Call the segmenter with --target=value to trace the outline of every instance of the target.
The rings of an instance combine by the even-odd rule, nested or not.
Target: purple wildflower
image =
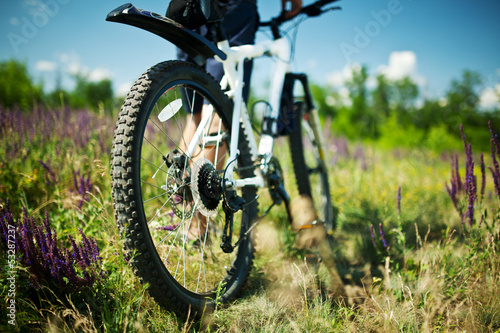
[[[375,248],[377,247],[375,237],[373,224],[371,224],[370,227],[370,231],[372,242]]]
[[[484,153],[481,153],[480,161],[481,177],[481,201],[484,197],[486,181],[486,176],[484,158]]]
[[[472,147],[470,143],[468,145],[466,142],[466,137],[463,131],[463,126],[461,125],[462,140],[463,142],[466,155],[466,178],[464,191],[468,197],[467,218],[470,226],[472,227],[474,220],[474,205],[477,194],[477,182],[476,177],[474,174],[474,163],[472,155]]]
[[[398,215],[401,215],[401,186],[398,186],[397,197],[397,205]]]
[[[42,160],[38,160],[38,161],[47,172],[47,173],[45,176],[46,183],[47,185],[56,184],[57,182],[57,178],[54,172],[50,166],[49,167],[48,163],[44,163]]]
[[[500,158],[500,144],[498,141],[498,137],[492,127],[491,122],[489,122],[489,126],[492,137],[490,141],[491,152],[491,156],[493,163],[493,167],[489,167],[490,172],[491,171],[494,183],[495,192],[499,198],[500,196],[500,169],[497,157]]]
[[[379,226],[379,233],[381,237],[382,243],[385,248],[389,248],[387,247],[389,246],[387,241],[385,237],[385,235],[382,225],[382,223],[380,223]]]
[[[72,246],[73,254],[67,248],[61,248],[58,243],[56,231],[51,228],[48,212],[40,225],[34,218],[29,216],[27,211],[24,207],[22,217],[15,223],[12,213],[8,204],[0,210],[0,228],[4,236],[1,240],[0,244],[7,245],[7,241],[5,231],[15,225],[15,235],[16,253],[21,264],[27,267],[31,284],[36,288],[40,288],[40,283],[53,281],[58,287],[66,291],[77,291],[83,288],[92,286],[95,282],[104,277],[104,273],[101,268],[101,260],[96,240],[86,237],[81,230],[82,243],[78,244],[69,236],[69,240]]]
[[[488,121],[488,123],[491,135],[492,135],[492,139],[494,142],[496,148],[496,152],[499,157],[500,157],[500,144],[498,140],[498,136],[494,130],[492,126],[492,125],[491,121]]]
[[[460,192],[463,190],[463,185],[459,170],[458,155],[459,154],[455,154],[455,159],[454,168],[455,173],[454,177],[452,174],[452,181],[454,178],[456,185],[456,189],[459,193]]]
[[[170,225],[157,227],[156,229],[159,230],[164,230],[171,231],[175,230],[178,226],[180,224],[172,224]],[[173,221],[173,218],[175,214],[173,210],[172,210],[166,214],[170,217],[170,223],[174,222]]]
[[[177,229],[175,228],[177,228],[179,224],[173,224],[175,225],[162,226],[155,228],[158,230],[173,231]]]
[[[461,210],[458,204],[458,196],[461,191],[461,183],[459,171],[458,166],[458,157],[456,154],[452,157],[451,168],[451,176],[450,185],[446,184],[446,188],[449,195],[457,211],[461,214]]]
[[[472,146],[466,142],[466,137],[463,130],[462,124],[460,127],[464,150],[466,155],[465,174],[465,181],[462,182],[458,166],[458,157],[455,153],[454,159],[452,161],[452,173],[450,185],[446,184],[447,191],[454,205],[461,217],[462,223],[463,225],[467,221],[471,227],[474,223],[475,202],[477,197],[477,179],[474,173],[474,163],[472,153]],[[463,195],[467,197],[467,209],[464,213],[461,205],[459,205],[459,197]],[[482,158],[481,167],[485,164]],[[484,186],[484,177],[483,182],[482,186]]]
[[[460,210],[458,206],[458,200],[456,194],[456,188],[455,188],[452,183],[451,189],[448,185],[449,184],[445,184],[447,192],[450,197],[455,208],[459,213],[460,211]]]
[[[78,202],[78,208],[82,208],[84,202],[88,202],[90,198],[90,193],[92,192],[93,186],[92,182],[90,179],[90,172],[88,172],[86,176],[79,170],[73,173],[73,180],[74,190],[71,192],[78,194],[80,198]]]

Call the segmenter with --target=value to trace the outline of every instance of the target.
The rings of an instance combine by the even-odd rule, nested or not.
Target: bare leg
[[[218,170],[224,168],[225,158],[227,151],[227,146],[225,142],[215,144],[207,145],[203,147],[197,146],[193,154],[193,157],[191,161],[191,166],[200,158],[205,158],[212,162]],[[183,139],[180,145],[181,150],[185,153],[202,119],[202,115],[205,115],[206,109],[204,105],[202,113],[189,115],[187,121],[183,134]],[[198,212],[191,222],[188,233],[188,237],[193,237],[203,239],[207,228],[207,218]],[[208,130],[205,134],[219,134],[224,131],[224,127],[220,118],[216,113],[214,113],[210,122],[210,126]]]
[[[195,132],[201,121],[202,117],[202,113],[196,113],[187,116],[187,120],[186,125],[183,132],[183,138],[181,141],[180,145],[179,145],[182,152],[186,152],[188,146],[190,142],[194,136]]]

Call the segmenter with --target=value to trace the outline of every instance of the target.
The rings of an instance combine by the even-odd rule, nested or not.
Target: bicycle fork
[[[293,96],[294,82],[298,80],[301,84],[304,92],[305,113],[304,116],[309,123],[311,128],[310,129],[313,133],[313,139],[317,142],[319,161],[322,168],[326,169],[325,146],[325,142],[324,137],[322,131],[317,108],[315,107],[310,89],[309,90],[308,78],[306,74],[298,73],[288,73],[286,79],[289,80],[293,80],[293,83],[289,84],[287,89],[290,89],[289,93]],[[296,126],[300,126],[300,119],[296,119],[299,121],[299,125],[295,124]],[[286,83],[284,87],[287,87]]]

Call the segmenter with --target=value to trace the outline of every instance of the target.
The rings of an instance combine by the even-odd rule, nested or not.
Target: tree
[[[384,119],[388,117],[390,113],[390,109],[389,105],[391,96],[390,88],[390,84],[386,78],[384,74],[379,74],[376,78],[377,86],[373,92],[372,91],[372,96],[374,112],[378,115],[378,117]]]
[[[99,108],[101,103],[103,107],[108,108],[111,106],[113,99],[113,95],[112,84],[109,79],[105,79],[97,82],[88,82],[85,89],[87,100],[91,108]]]
[[[476,72],[465,70],[462,74],[461,79],[452,81],[450,88],[446,94],[447,102],[444,115],[444,120],[450,132],[453,132],[458,130],[460,124],[464,123],[476,112],[479,101],[479,87],[482,81],[480,75]]]
[[[0,62],[0,103],[6,107],[13,107],[15,104],[23,110],[28,110],[32,107],[34,102],[40,102],[42,98],[42,85],[34,85],[30,76],[29,76],[26,64],[17,60],[12,59],[4,62]]]
[[[316,108],[318,109],[319,115],[329,117],[335,117],[336,113],[335,107],[330,102],[329,104],[329,99],[333,99],[334,93],[330,91],[326,88],[315,84],[310,84],[311,93],[316,104]]]
[[[108,78],[97,82],[92,82],[84,75],[78,74],[74,76],[76,82],[76,86],[70,96],[70,106],[73,108],[80,108],[89,107],[93,109],[97,109],[101,106],[107,108],[111,108],[113,101],[113,93],[111,81]]]
[[[370,107],[368,101],[368,91],[366,85],[366,83],[368,76],[367,68],[364,66],[352,69],[352,79],[345,84],[349,90],[349,94],[352,104],[349,114],[349,120],[353,127],[349,132],[353,132],[350,136],[353,134],[358,137],[376,138],[378,134],[377,125],[377,121],[372,109]]]
[[[409,111],[415,107],[415,101],[418,96],[419,92],[418,86],[408,77],[403,78],[393,82],[393,101],[396,111]]]

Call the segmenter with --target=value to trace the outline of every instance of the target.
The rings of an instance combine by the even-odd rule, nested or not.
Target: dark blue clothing
[[[255,36],[258,28],[259,18],[256,5],[252,1],[230,0],[224,7],[225,15],[222,24],[229,41],[230,46],[236,46],[255,43]],[[212,75],[219,83],[224,74],[222,64],[213,58],[208,58],[205,67],[206,71]],[[244,65],[244,79],[243,98],[247,102],[250,88],[250,79],[253,65],[253,61],[247,61]],[[208,30],[206,26],[203,26],[197,30],[203,36],[210,38],[214,34]],[[178,48],[178,59],[185,60],[190,60],[186,53]]]

